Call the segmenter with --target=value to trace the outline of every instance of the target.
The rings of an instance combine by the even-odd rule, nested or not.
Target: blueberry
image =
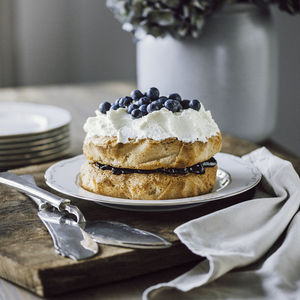
[[[181,103],[183,109],[188,109],[189,108],[190,100],[182,100]]]
[[[134,109],[133,111],[132,109],[131,116],[134,118],[141,118],[143,115],[142,111],[141,111],[138,109]]]
[[[103,165],[99,168],[102,170],[109,170],[109,169],[108,165]]]
[[[193,173],[194,171],[193,166],[189,167],[188,166],[188,171],[189,173]]]
[[[123,97],[119,100],[119,106],[123,108],[124,108],[130,105],[132,102],[133,101],[131,97],[127,96]]]
[[[123,98],[120,98],[118,102],[118,104],[120,108],[124,108],[125,107]]]
[[[175,100],[167,100],[165,103],[165,108],[166,108],[171,111],[174,112],[175,112],[179,111],[181,106],[179,102]]]
[[[126,107],[128,107],[133,101],[133,99],[131,97],[127,96],[123,98],[125,98],[123,101]]]
[[[151,87],[146,94],[146,96],[150,98],[151,100],[155,100],[159,98],[159,90],[155,87]]]
[[[119,101],[123,98],[119,97],[121,98],[116,99],[115,104],[119,106]]]
[[[121,170],[118,168],[114,168],[114,166],[111,170],[112,174],[116,175],[120,175],[121,174]]]
[[[117,110],[119,108],[118,104],[114,103],[113,105],[112,103],[111,109],[113,110]]]
[[[173,93],[169,95],[168,98],[171,99],[175,100],[180,102],[181,100],[181,96],[177,93]]]
[[[151,103],[151,99],[147,97],[143,97],[139,99],[138,104],[140,106],[144,104],[150,104]]]
[[[177,101],[178,105],[177,106],[177,112],[181,111],[182,109],[183,111],[183,108],[181,104],[182,103]]]
[[[156,100],[152,102],[153,105],[157,105],[159,108],[160,110],[163,106],[163,103],[162,105],[161,101]]]
[[[104,114],[106,114],[107,111],[110,110],[111,106],[112,105],[108,102],[103,102],[105,103],[101,103],[99,107],[99,111]]]
[[[147,113],[147,104],[144,104],[140,106],[139,109],[143,114],[143,115],[147,115],[148,111]]]
[[[176,168],[175,171],[176,169],[176,174],[182,174],[183,175],[187,173],[185,170],[185,168]]]
[[[162,96],[157,100],[156,101],[158,102],[163,106],[168,99],[167,97],[163,96]]]
[[[137,89],[136,89],[132,91],[130,95],[133,100],[139,100],[142,96],[143,98],[143,95],[141,91]]]
[[[161,107],[157,104],[157,103],[153,102],[147,106],[147,112],[149,113],[160,110]]]
[[[139,108],[138,105],[134,104],[130,104],[128,108],[128,113],[131,114],[131,113],[134,109],[138,109]]]
[[[197,165],[193,167],[193,172],[197,174],[204,174],[205,172],[205,170],[202,164],[197,164]]]
[[[199,111],[201,106],[200,102],[198,100],[194,99],[195,100],[190,101],[189,107],[197,111]]]

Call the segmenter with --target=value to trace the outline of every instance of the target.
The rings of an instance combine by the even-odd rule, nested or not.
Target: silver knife
[[[38,216],[44,224],[48,230],[52,238],[56,251],[61,255],[76,260],[86,259],[91,257],[97,254],[99,250],[96,242],[90,237],[78,226],[76,222],[65,219],[62,214],[52,207],[36,197],[32,197],[33,201],[39,206]],[[33,176],[29,175],[18,176],[18,177],[31,183],[35,184]],[[5,179],[1,176],[0,181],[2,184]],[[2,176],[4,173],[0,173]]]
[[[80,210],[75,205],[70,205],[70,201],[66,199],[63,199],[55,195],[43,190],[36,186],[34,181],[30,180],[30,182],[12,173],[6,172],[0,174],[0,182],[10,185],[24,192],[33,199],[39,197],[43,201],[48,202],[62,212],[67,212],[76,216],[77,224],[97,242],[103,244],[130,248],[153,249],[167,248],[171,246],[170,242],[159,236],[150,232],[134,228],[122,223],[109,221],[90,221],[86,220]],[[50,195],[54,195],[56,200],[55,203],[52,204]],[[41,192],[46,192],[48,197],[41,197]],[[68,217],[64,219],[73,222]],[[36,189],[39,193],[32,190]],[[4,177],[7,180],[3,180]]]

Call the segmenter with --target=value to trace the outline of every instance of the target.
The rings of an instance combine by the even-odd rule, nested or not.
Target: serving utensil
[[[79,208],[70,204],[70,200],[62,198],[38,187],[37,186],[32,178],[21,176],[8,172],[2,172],[0,175],[0,182],[13,187],[25,193],[35,201],[39,201],[36,198],[40,199],[39,207],[43,209],[45,205],[54,207],[58,210],[54,212],[62,217],[66,224],[71,225],[78,226],[95,241],[102,244],[131,248],[152,249],[157,249],[170,247],[171,243],[159,236],[150,232],[134,228],[122,223],[116,222],[99,220],[95,221],[86,220]],[[71,218],[71,214],[77,220],[75,221]]]
[[[98,253],[99,249],[98,244],[87,234],[71,219],[64,218],[63,214],[46,202],[44,202],[37,197],[30,196],[37,205],[38,207],[38,211],[37,215],[46,227],[52,238],[56,251],[61,255],[76,260],[86,259],[92,257]],[[19,180],[24,180],[29,183],[36,184],[32,175],[23,175],[21,176],[17,176]],[[0,183],[9,178],[15,178],[16,175],[9,173],[0,173]]]

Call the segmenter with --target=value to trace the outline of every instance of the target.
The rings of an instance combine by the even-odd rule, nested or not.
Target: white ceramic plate
[[[62,137],[70,134],[70,127],[68,124],[57,129],[51,130],[46,132],[35,134],[20,135],[16,135],[12,137],[4,138],[0,136],[0,149],[14,148],[16,146],[20,145],[33,143],[36,144],[40,144],[44,143],[44,141],[48,139],[57,140],[62,138]]]
[[[34,149],[38,147],[43,147],[41,146],[48,148],[49,144],[51,148],[51,144],[66,140],[70,140],[70,134],[71,133],[67,132],[66,133],[62,133],[57,135],[53,137],[45,138],[28,142],[11,143],[7,144],[1,144],[0,142],[0,155],[3,154],[7,153],[9,154],[15,152],[32,152],[31,149]]]
[[[23,153],[33,152],[50,149],[56,147],[69,141],[70,141],[70,137],[69,134],[61,134],[63,135],[59,135],[55,138],[44,139],[32,142],[27,143],[20,143],[0,145],[0,158],[1,160],[1,155],[24,154]]]
[[[21,160],[17,160],[2,162],[0,162],[0,170],[6,170],[19,167],[42,163],[51,161],[64,157],[69,154],[70,150],[69,149],[69,145],[68,145],[63,148],[60,148],[60,150],[56,152],[54,152],[48,155]]]
[[[229,154],[219,153],[214,156],[217,160],[219,169],[217,175],[216,185],[211,193],[194,197],[165,200],[134,200],[110,197],[92,193],[80,187],[78,179],[81,165],[84,163],[85,159],[83,155],[76,156],[70,159],[63,160],[53,165],[46,171],[45,175],[46,183],[53,189],[64,194],[80,199],[93,201],[103,205],[118,209],[142,211],[160,211],[184,209],[194,206],[236,195],[246,191],[257,185],[261,179],[261,175],[257,168],[238,157]]]
[[[34,159],[51,155],[67,149],[70,147],[70,140],[64,140],[64,142],[59,145],[60,144],[56,144],[53,148],[49,147],[48,149],[35,151],[29,151],[29,148],[27,151],[24,149],[23,153],[13,154],[14,153],[4,155],[0,153],[0,165],[5,164],[11,162],[24,161]]]
[[[40,104],[21,102],[0,102],[0,138],[12,138],[17,136],[37,134],[49,131],[63,126],[71,122],[71,116],[69,112],[61,108],[53,106]]]

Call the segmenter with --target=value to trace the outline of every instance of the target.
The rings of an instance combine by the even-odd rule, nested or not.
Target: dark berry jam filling
[[[204,174],[205,172],[205,168],[209,167],[213,167],[217,164],[216,160],[213,157],[208,160],[204,162],[196,164],[190,167],[182,168],[168,168],[166,169],[162,168],[151,170],[134,169],[122,168],[118,168],[107,165],[101,164],[97,162],[93,163],[102,170],[108,170],[112,171],[112,173],[116,175],[125,174],[130,174],[135,173],[144,174],[159,173],[173,175],[184,175],[189,173],[200,174]]]

